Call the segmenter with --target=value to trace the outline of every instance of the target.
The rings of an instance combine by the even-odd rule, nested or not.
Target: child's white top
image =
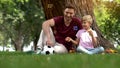
[[[78,31],[76,35],[76,37],[80,39],[79,44],[79,46],[83,46],[85,48],[90,49],[94,48],[92,41],[92,39],[88,32],[84,29],[82,29]],[[96,31],[95,31],[91,29],[93,33],[93,36],[96,37],[97,37],[97,35]]]

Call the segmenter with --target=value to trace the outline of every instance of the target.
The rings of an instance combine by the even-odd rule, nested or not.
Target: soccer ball
[[[42,49],[41,54],[46,55],[54,54],[54,48],[50,46],[45,45],[43,48],[43,51]]]

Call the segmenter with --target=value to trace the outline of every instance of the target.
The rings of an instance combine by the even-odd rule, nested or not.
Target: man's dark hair
[[[74,9],[76,12],[75,6],[73,4],[69,3],[65,5],[65,10],[67,8]]]

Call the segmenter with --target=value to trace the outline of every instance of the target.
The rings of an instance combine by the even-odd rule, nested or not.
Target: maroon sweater
[[[80,29],[82,29],[81,21],[77,18],[74,17],[71,22],[69,26],[66,26],[64,23],[64,17],[62,16],[58,16],[60,17],[54,17],[55,25],[52,29],[53,29],[53,31],[55,38],[56,42],[63,44],[68,50],[68,51],[73,49],[73,46],[71,42],[66,42],[65,39],[66,37],[70,37],[75,40],[77,31]]]

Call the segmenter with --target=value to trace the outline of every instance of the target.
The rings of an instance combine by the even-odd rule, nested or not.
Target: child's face
[[[84,21],[83,20],[82,25],[84,29],[89,29],[91,25],[88,21]]]

